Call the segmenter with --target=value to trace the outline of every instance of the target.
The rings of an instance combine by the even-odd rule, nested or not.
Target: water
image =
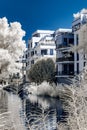
[[[11,93],[6,92],[4,91],[0,91],[0,130],[57,130],[57,122],[61,120],[62,120],[62,116],[64,111],[63,112],[61,101],[55,98],[45,97],[39,97],[31,95],[23,97],[24,98],[19,98],[18,96]]]
[[[21,100],[18,96],[11,93],[6,92],[4,91],[0,91],[0,130],[24,130],[26,129],[25,126],[23,119],[22,120],[20,112],[22,111],[22,105]]]

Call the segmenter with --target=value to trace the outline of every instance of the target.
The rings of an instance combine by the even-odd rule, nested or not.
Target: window
[[[41,49],[41,55],[47,55],[47,49],[43,49],[42,51]]]
[[[35,42],[35,48],[37,46],[38,42]]]
[[[30,44],[28,44],[28,50],[30,48]]]
[[[84,62],[84,68],[86,66],[86,62]]]
[[[28,56],[27,55],[26,53],[26,60]]]
[[[69,38],[69,44],[73,44],[74,42],[74,38]]]
[[[78,46],[79,41],[78,34],[76,36],[76,43]]]
[[[67,45],[67,38],[64,38],[64,45]]]
[[[50,49],[50,55],[53,55],[53,49]]]
[[[28,53],[28,58],[29,56],[29,51]]]
[[[31,43],[31,49],[32,47],[32,41]]]
[[[55,33],[54,33],[50,35],[53,37],[55,37]]]
[[[77,63],[77,74],[79,74],[79,63]]]
[[[32,36],[34,37],[40,37],[40,35],[41,34],[37,33]]]
[[[34,55],[34,51],[32,51],[31,54],[32,57]]]
[[[34,60],[33,61],[32,59],[31,64],[34,64]]]
[[[79,54],[77,52],[77,62],[79,59]]]

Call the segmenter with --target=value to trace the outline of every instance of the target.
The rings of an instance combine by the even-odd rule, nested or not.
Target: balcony
[[[72,57],[66,57],[56,58],[56,62],[60,62],[69,61],[74,61],[74,56]]]
[[[57,45],[56,48],[59,49],[63,49],[71,47],[73,44],[69,44],[65,45],[66,44],[59,44],[61,45]]]
[[[57,74],[58,77],[73,77],[74,76],[74,72],[72,71],[67,72],[63,71],[59,71]]]
[[[59,46],[58,44],[58,48],[63,48],[70,47],[74,44],[70,44],[64,45],[65,44],[60,44]]]

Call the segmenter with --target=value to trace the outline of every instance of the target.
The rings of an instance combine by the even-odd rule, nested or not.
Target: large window
[[[73,44],[74,42],[74,38],[69,38],[69,44]]]
[[[53,49],[50,49],[50,55],[53,55]]]
[[[41,55],[47,55],[47,49],[43,49],[42,51],[41,49]]]

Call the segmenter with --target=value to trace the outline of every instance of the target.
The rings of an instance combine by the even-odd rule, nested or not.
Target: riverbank
[[[63,93],[64,89],[64,85],[63,84],[59,84],[57,85],[53,83],[54,84],[47,83],[49,82],[44,81],[44,82],[39,85],[38,85],[34,83],[32,83],[28,86],[26,88],[29,93],[30,94],[40,96],[44,96],[57,97],[59,98],[62,91]]]

